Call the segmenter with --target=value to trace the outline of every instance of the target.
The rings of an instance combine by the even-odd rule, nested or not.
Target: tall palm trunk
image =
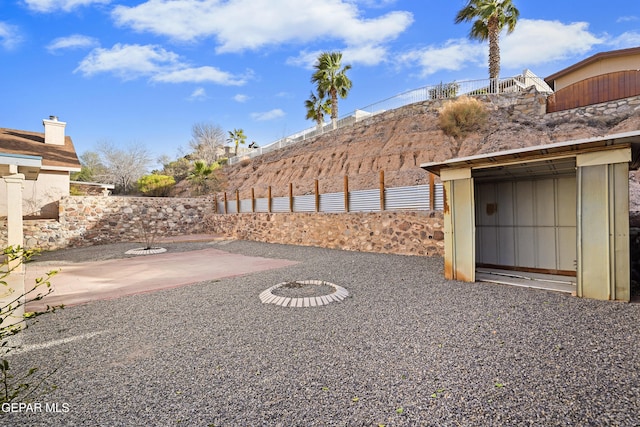
[[[336,89],[332,89],[331,91],[330,89],[331,103],[332,105],[331,110],[331,114],[332,128],[335,129],[337,128],[338,108],[338,98],[337,91]]]
[[[488,21],[489,56],[489,74],[492,81],[496,81],[499,77],[500,73],[500,53],[499,40],[500,30],[498,18],[494,16],[491,16]]]

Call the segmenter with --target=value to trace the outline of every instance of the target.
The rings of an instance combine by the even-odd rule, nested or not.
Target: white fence
[[[546,93],[553,92],[543,79],[526,70],[522,75],[507,78],[474,80],[457,82],[441,83],[408,91],[384,100],[356,110],[341,118],[337,122],[337,128],[346,127],[380,113],[402,107],[411,104],[431,100],[454,98],[461,95],[476,96],[491,94],[510,93],[518,93],[535,86],[539,92]],[[333,130],[332,124],[328,123],[320,128],[312,127],[258,148],[239,156],[229,158],[228,163],[233,164],[238,162],[244,158],[251,158],[304,141],[308,139]]]

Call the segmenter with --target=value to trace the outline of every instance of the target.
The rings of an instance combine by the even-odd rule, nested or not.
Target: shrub
[[[171,176],[154,174],[144,176],[137,181],[138,190],[146,196],[161,197],[165,197],[169,195],[171,189],[176,184],[175,179]]]
[[[469,133],[480,129],[485,125],[487,117],[487,111],[483,103],[474,98],[462,96],[456,100],[446,102],[439,112],[439,124],[441,129],[446,135],[454,137],[458,140],[463,138]]]
[[[20,268],[22,263],[30,260],[38,251],[32,250],[26,250],[21,247],[10,246],[2,250],[2,260],[0,264],[0,292],[6,295],[0,306],[0,405],[17,400],[24,401],[30,399],[36,392],[43,393],[47,391],[45,382],[55,371],[43,376],[36,375],[38,368],[32,368],[25,372],[16,374],[11,371],[7,354],[11,351],[20,348],[19,344],[12,343],[12,338],[27,327],[26,320],[62,307],[51,307],[47,306],[45,311],[41,312],[22,313],[27,302],[40,300],[52,292],[50,279],[58,271],[50,271],[43,277],[36,279],[36,283],[25,291],[16,293],[15,289],[10,288],[7,279],[12,272]],[[55,388],[53,385],[48,388]]]

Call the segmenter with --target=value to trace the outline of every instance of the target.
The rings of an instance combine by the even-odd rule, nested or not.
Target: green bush
[[[156,174],[152,174],[141,177],[137,182],[137,186],[139,191],[146,196],[159,197],[164,197],[168,196],[171,190],[176,183],[174,177],[165,175]]]

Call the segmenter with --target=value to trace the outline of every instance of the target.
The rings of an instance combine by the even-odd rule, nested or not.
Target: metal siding
[[[221,201],[217,202],[217,213],[219,213],[221,214],[225,212],[224,207],[224,201]]]
[[[259,199],[255,199],[255,211],[265,213],[263,212],[268,212],[268,199],[266,198],[257,198]]]
[[[230,213],[237,213],[237,207],[236,202],[235,200],[231,200],[227,202],[227,212]]]
[[[315,195],[304,195],[302,196],[295,196],[293,199],[293,212],[315,212]]]
[[[612,217],[615,221],[613,229],[613,247],[614,267],[615,274],[614,278],[615,284],[612,289],[614,293],[612,298],[623,301],[629,301],[630,297],[630,252],[629,229],[629,171],[628,163],[618,163],[611,166],[613,176],[612,183],[614,187],[613,194],[615,198],[611,207],[614,211]]]
[[[452,198],[451,202],[452,216],[453,258],[453,267],[454,279],[462,281],[475,282],[475,216],[474,191],[473,178],[451,181],[452,187]]]
[[[580,193],[580,237],[579,241],[581,256],[579,263],[580,271],[578,283],[578,295],[584,297],[605,300],[610,298],[609,285],[610,281],[609,244],[609,199],[608,166],[604,165],[579,167]]]
[[[380,189],[371,189],[369,190],[358,190],[349,192],[349,212],[371,212],[380,211]]]
[[[283,213],[288,212],[290,211],[289,206],[289,198],[287,197],[274,197],[276,198],[272,198],[272,212],[276,212]]]
[[[338,193],[329,193],[320,195],[320,211],[328,213],[336,213],[345,212],[344,205],[344,195],[343,191]]]
[[[420,185],[418,186],[405,187],[385,188],[385,194],[386,210],[429,210],[430,199],[429,192],[429,185]]]
[[[252,200],[250,199],[241,199],[240,202],[240,212],[245,213],[252,212]]]
[[[440,211],[444,210],[444,188],[443,184],[439,183],[441,184],[435,184],[435,210],[440,210]]]

